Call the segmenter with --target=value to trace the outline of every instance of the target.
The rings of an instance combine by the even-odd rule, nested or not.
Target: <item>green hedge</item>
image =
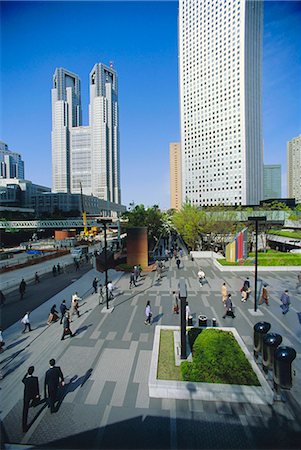
[[[192,350],[194,360],[190,363],[186,361],[181,363],[182,378],[186,381],[248,385],[260,385],[258,379],[245,355],[231,332],[227,332],[222,330],[206,329],[201,332],[195,339]],[[191,335],[195,336],[192,331]]]

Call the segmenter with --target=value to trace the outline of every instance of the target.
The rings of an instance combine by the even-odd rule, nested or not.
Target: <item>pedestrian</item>
[[[113,290],[113,285],[111,281],[109,281],[107,285],[108,291],[108,300],[114,299]]]
[[[157,259],[156,264],[157,279],[159,280],[161,279],[162,271],[162,267],[159,261]]]
[[[138,279],[139,275],[139,270],[137,265],[134,266],[134,270],[135,284]]]
[[[181,247],[179,250],[180,257],[182,258],[183,256],[183,251]]]
[[[35,284],[41,283],[40,282],[40,281],[39,277],[38,272],[35,272]]]
[[[264,284],[262,291],[261,300],[260,298],[259,305],[260,305],[265,302],[268,307],[269,305],[268,297],[269,299],[267,288],[267,284]]]
[[[2,354],[3,348],[5,344],[2,334],[2,329],[0,329],[0,351]]]
[[[130,275],[130,282],[129,287],[131,290],[132,286],[135,286],[136,288],[135,275],[134,270],[133,270]]]
[[[24,331],[23,329],[22,333],[26,333],[25,332],[28,327],[28,331],[30,332],[32,331],[29,318],[30,312],[28,311],[21,320],[21,323],[24,324]]]
[[[179,257],[177,257],[176,259],[176,263],[178,270],[180,267],[181,262]]]
[[[98,281],[96,277],[95,277],[93,281],[92,286],[94,290],[95,295],[97,292],[98,285]]]
[[[248,300],[249,296],[248,290],[247,292],[245,285],[244,287],[243,285],[243,288],[241,290],[241,300],[242,302],[246,302]]]
[[[72,323],[72,318],[75,313],[78,317],[80,317],[79,308],[79,296],[78,298],[77,293],[75,293],[72,297],[70,312],[70,320]]]
[[[147,301],[146,307],[145,309],[145,313],[146,319],[144,323],[146,324],[151,325],[151,320],[152,314],[151,310],[150,301]]]
[[[66,305],[66,300],[63,300],[61,304],[60,303],[60,308],[61,316],[60,323],[61,325],[66,312],[68,311],[68,309]]]
[[[99,304],[102,304],[104,299],[103,286],[100,282],[99,289]]]
[[[301,271],[297,276],[297,280],[296,289],[298,290],[301,286]]]
[[[60,384],[64,387],[64,377],[61,369],[59,366],[55,366],[55,359],[51,358],[49,362],[50,368],[46,371],[45,378],[44,388],[45,398],[49,399],[48,407],[50,407],[51,414],[55,412],[55,404],[57,397],[58,389]]]
[[[61,268],[59,262],[57,265],[57,272],[59,276],[61,272]]]
[[[30,406],[36,406],[40,399],[39,384],[38,377],[33,376],[34,370],[34,366],[30,366],[22,380],[24,387],[23,407],[22,422],[22,426],[23,432],[28,432],[27,418],[28,420],[28,411]]]
[[[250,293],[251,292],[250,285],[249,277],[247,277],[244,282],[243,287],[246,291],[246,292]]]
[[[23,277],[22,279],[19,286],[20,298],[22,300],[25,294],[26,288],[26,283]]]
[[[282,310],[282,314],[286,314],[289,310],[290,300],[290,298],[288,294],[288,290],[285,290],[281,296],[280,301],[283,303],[280,306]]]
[[[54,276],[55,278],[57,271],[57,269],[55,265],[54,265],[52,269],[53,278]]]
[[[70,323],[69,314],[67,311],[64,316],[63,323],[63,334],[61,338],[61,340],[64,340],[64,337],[68,335],[70,335],[70,337],[73,337],[74,335],[71,330],[70,327]]]
[[[188,322],[189,318],[193,317],[191,316],[191,312],[188,302],[186,302],[185,313],[186,322],[188,325]]]
[[[51,307],[47,322],[48,326],[49,325],[53,322],[55,322],[59,319],[58,312],[56,309],[56,304],[55,304]]]
[[[4,306],[6,298],[5,297],[5,296],[1,290],[0,291],[0,306]]]
[[[172,291],[173,297],[173,313],[175,314],[179,314],[179,302],[178,295],[176,291]]]
[[[200,268],[198,272],[198,277],[201,288],[203,285],[203,283],[205,279],[205,274],[202,268]]]
[[[229,317],[235,318],[235,316],[233,310],[233,306],[231,296],[231,294],[228,294],[228,295],[225,306],[225,312],[222,317],[224,320],[226,316],[231,316]]]
[[[221,289],[222,301],[224,305],[225,306],[227,298],[228,298],[228,290],[225,282],[223,282]]]

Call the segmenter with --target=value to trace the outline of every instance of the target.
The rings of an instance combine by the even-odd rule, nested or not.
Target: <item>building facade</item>
[[[121,204],[120,179],[119,143],[118,83],[116,71],[112,68],[100,63],[94,66],[90,74],[89,126],[82,126],[81,117],[80,82],[78,76],[64,69],[56,69],[53,79],[54,83],[52,91],[52,136],[53,192],[65,192],[78,193],[82,192],[86,195],[91,195],[110,202]]]
[[[80,81],[77,75],[63,68],[56,68],[53,78],[52,101],[52,188],[53,192],[70,192],[70,155],[71,151],[70,140],[70,133],[73,127],[77,127],[81,125],[81,104]]]
[[[263,180],[263,199],[277,199],[281,198],[281,165],[264,165]]]
[[[221,204],[230,205],[258,204],[263,195],[263,157],[261,103],[261,74],[263,15],[263,2],[242,0],[238,1],[224,2],[217,0],[206,2],[199,0],[179,0],[179,62],[180,112],[182,167],[182,199],[196,205],[204,206]]]
[[[299,136],[292,139],[287,143],[287,174],[288,198],[295,198],[296,203],[301,203],[301,133]]]
[[[0,142],[0,178],[3,179],[20,178],[24,179],[24,163],[22,159],[20,154],[9,150],[7,144],[1,141]]]
[[[169,148],[170,173],[170,207],[173,209],[180,210],[182,205],[182,193],[181,170],[181,147],[179,141],[174,143],[170,143]]]

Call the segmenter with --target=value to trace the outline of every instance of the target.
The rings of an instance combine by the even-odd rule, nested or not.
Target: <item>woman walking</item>
[[[145,313],[146,319],[144,323],[150,325],[151,323],[152,312],[151,311],[150,301],[147,301],[146,307],[145,309]]]

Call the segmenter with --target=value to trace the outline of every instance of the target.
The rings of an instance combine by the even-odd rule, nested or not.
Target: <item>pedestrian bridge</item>
[[[84,228],[83,219],[66,219],[64,220],[38,220],[32,221],[28,220],[6,221],[0,221],[0,229],[5,229],[6,231],[10,231],[16,229],[42,229],[49,228],[53,229],[58,228],[58,229],[71,228]],[[87,227],[97,226],[98,227],[102,227],[101,223],[97,222],[97,219],[87,219]],[[117,218],[105,218],[110,228],[117,227]]]

